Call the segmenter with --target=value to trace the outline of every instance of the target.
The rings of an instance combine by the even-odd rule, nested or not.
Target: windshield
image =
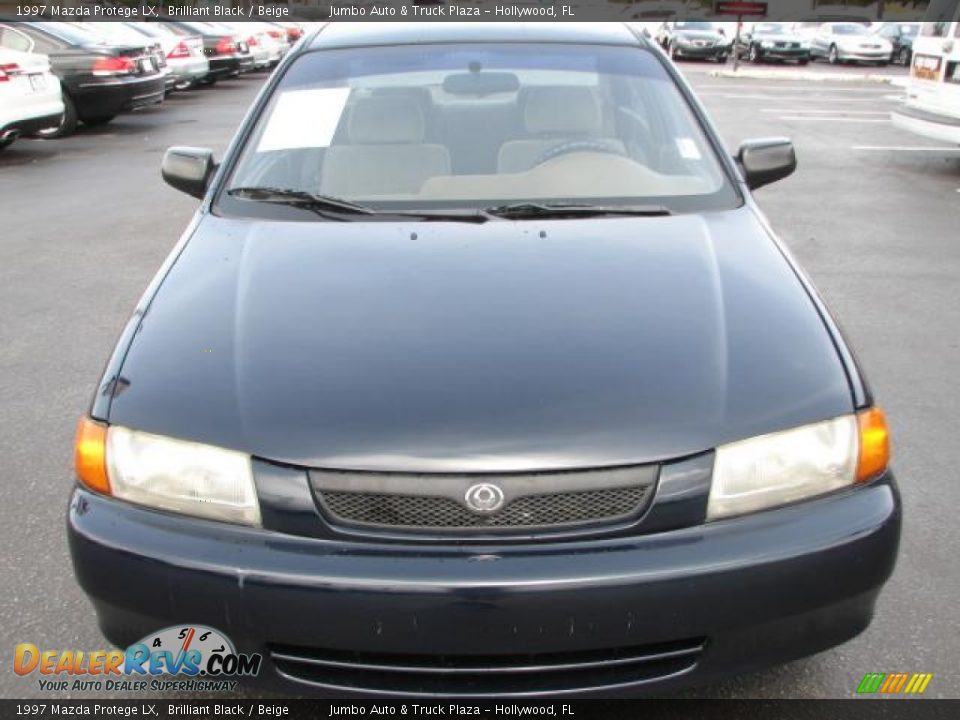
[[[902,35],[909,36],[916,36],[919,30],[919,26],[915,24],[900,24],[900,31]]]
[[[126,26],[143,35],[151,38],[172,37],[177,37],[178,35],[175,28],[162,23],[131,23]]]
[[[709,31],[714,30],[713,23],[704,21],[685,21],[675,23],[677,29],[684,30],[692,30]]]
[[[778,34],[785,31],[783,25],[778,23],[758,23],[754,28],[754,32],[758,34]]]
[[[134,43],[143,44],[150,41],[144,40],[143,36],[121,23],[101,22],[79,22],[77,23],[69,23],[70,27],[75,27],[109,41],[124,43]]]
[[[677,86],[654,55],[640,48],[575,45],[464,44],[349,49],[312,52],[297,59],[287,72],[249,135],[227,189],[278,188],[338,198],[371,207],[396,209],[477,208],[516,202],[565,202],[622,206],[652,204],[678,210],[736,206],[739,200],[711,146]],[[220,195],[220,210],[249,212],[254,202]]]
[[[51,35],[74,45],[98,45],[107,44],[106,40],[90,31],[69,23],[49,22],[34,22],[35,26]]]
[[[868,31],[866,27],[858,24],[840,24],[832,26],[832,33],[839,35],[867,35]]]

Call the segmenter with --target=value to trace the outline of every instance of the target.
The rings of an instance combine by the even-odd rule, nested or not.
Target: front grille
[[[346,492],[321,492],[322,501],[334,519],[344,522],[393,528],[458,529],[497,528],[529,528],[573,525],[626,518],[635,514],[644,500],[646,488],[636,486],[589,491],[523,496],[505,505],[500,511],[486,515],[474,513],[452,499],[444,497],[374,494]]]
[[[495,475],[378,473],[314,470],[309,474],[320,507],[330,525],[393,532],[442,532],[459,534],[561,529],[592,525],[621,523],[639,517],[652,497],[659,469],[656,465],[559,472],[536,472]]]
[[[704,648],[705,638],[696,638],[682,641],[598,650],[501,655],[464,655],[394,654],[339,651],[291,646],[271,646],[269,656],[279,672],[287,678],[304,684],[332,689],[403,694],[442,694],[474,696],[500,696],[519,693],[546,693],[585,689],[601,689],[636,683],[651,683],[684,674],[694,669]]]

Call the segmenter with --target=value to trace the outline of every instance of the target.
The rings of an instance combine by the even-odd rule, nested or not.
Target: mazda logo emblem
[[[481,483],[470,486],[465,493],[465,501],[469,509],[478,513],[491,513],[496,511],[501,508],[504,502],[504,495],[502,490],[496,485],[489,483]]]

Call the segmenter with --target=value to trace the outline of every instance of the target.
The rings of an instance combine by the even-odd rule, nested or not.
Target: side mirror
[[[737,155],[737,161],[742,169],[747,184],[750,189],[756,189],[789,176],[796,170],[797,162],[794,146],[790,140],[785,138],[772,138],[746,141],[741,145]]]
[[[210,180],[216,168],[212,150],[203,148],[183,147],[171,147],[166,152],[162,160],[161,173],[164,180],[171,186],[194,197],[202,199],[205,194]]]

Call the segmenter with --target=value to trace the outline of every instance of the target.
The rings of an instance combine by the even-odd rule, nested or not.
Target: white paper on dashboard
[[[682,158],[690,160],[701,160],[701,155],[694,141],[690,138],[684,137],[676,138],[676,144],[679,152]]]
[[[328,147],[338,126],[351,88],[321,88],[285,92],[278,99],[257,148],[257,152],[262,152],[298,148]]]

